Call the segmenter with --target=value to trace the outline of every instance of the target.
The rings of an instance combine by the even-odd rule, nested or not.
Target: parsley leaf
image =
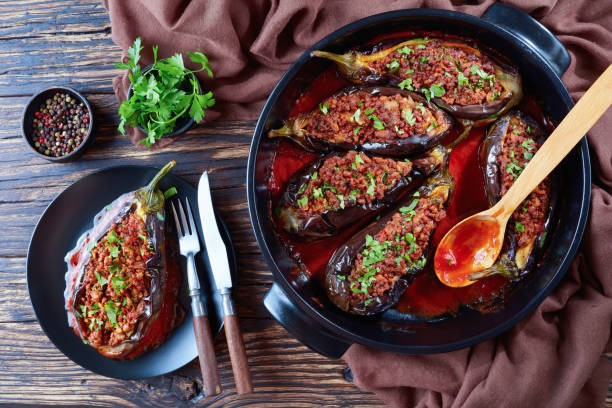
[[[321,106],[321,104],[319,104],[319,108],[322,113],[326,115],[329,111],[329,104],[328,102],[324,102]]]
[[[106,284],[108,283],[108,279],[104,277],[101,277],[97,271],[95,271],[94,274],[100,285],[102,287]]]
[[[400,66],[399,62],[395,59],[390,63],[385,66],[388,68],[389,68],[389,72],[392,73],[394,73],[398,71]]]
[[[406,89],[411,91],[415,90],[414,89],[412,85],[412,78],[407,78],[399,83],[398,86],[401,89]]]
[[[525,232],[525,227],[519,222],[515,222],[515,227],[518,232]]]
[[[404,111],[404,117],[406,121],[410,126],[414,126],[414,125],[416,122],[416,118],[415,118],[411,109],[407,109],[405,110]]]
[[[178,192],[176,188],[176,187],[173,186],[164,192],[164,198],[167,199],[177,194]]]

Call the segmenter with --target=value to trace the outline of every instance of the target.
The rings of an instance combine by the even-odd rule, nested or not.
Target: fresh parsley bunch
[[[187,113],[195,122],[199,122],[205,117],[205,109],[215,105],[212,92],[201,95],[198,88],[198,84],[194,74],[204,70],[213,78],[213,74],[208,64],[208,59],[202,52],[187,52],[192,62],[200,64],[201,68],[194,71],[185,68],[182,55],[177,53],[171,57],[157,61],[158,46],[153,47],[154,62],[152,68],[143,73],[138,63],[142,49],[140,36],[128,50],[127,63],[116,62],[114,67],[130,70],[129,77],[132,87],[132,95],[129,99],[122,102],[118,112],[121,118],[118,128],[121,133],[125,135],[125,125],[133,127],[140,125],[149,134],[140,142],[149,147],[163,136],[170,133],[174,130],[176,121]]]

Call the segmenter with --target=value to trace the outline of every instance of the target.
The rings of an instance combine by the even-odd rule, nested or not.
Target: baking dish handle
[[[292,335],[305,345],[314,351],[327,357],[334,358],[340,358],[351,344],[342,341],[333,334],[309,317],[295,306],[277,283],[274,283],[264,297],[264,305],[277,321]]]
[[[555,72],[560,78],[569,66],[571,58],[567,50],[561,42],[542,24],[526,13],[514,7],[500,3],[495,3],[488,8],[482,16],[483,19],[504,29],[527,44],[530,48],[546,60],[554,72]]]

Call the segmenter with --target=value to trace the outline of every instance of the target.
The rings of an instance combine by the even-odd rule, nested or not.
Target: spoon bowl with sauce
[[[514,183],[498,203],[489,209],[466,218],[452,228],[440,241],[434,257],[434,267],[436,275],[443,284],[452,287],[463,287],[474,283],[479,279],[488,275],[479,272],[492,266],[501,252],[507,223],[514,211],[533,190],[543,181],[582,138],[605,112],[612,103],[612,65],[610,65],[588,90],[539,149]]]

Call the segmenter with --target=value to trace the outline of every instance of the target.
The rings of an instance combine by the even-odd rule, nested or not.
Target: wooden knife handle
[[[209,321],[207,315],[193,316],[193,323],[201,370],[203,386],[204,391],[207,397],[219,394],[221,391],[221,386],[220,379],[217,368],[217,361],[215,353]]]
[[[225,332],[233,371],[236,387],[237,394],[244,394],[253,392],[252,381],[245,348],[237,314],[224,315],[224,320]]]

